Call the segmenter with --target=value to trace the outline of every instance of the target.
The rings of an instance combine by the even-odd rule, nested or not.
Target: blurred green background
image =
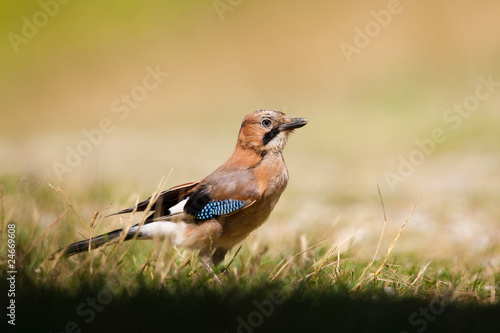
[[[420,194],[420,203],[397,250],[417,252],[426,258],[457,258],[481,255],[498,248],[500,213],[498,202],[500,195],[500,86],[454,129],[443,117],[449,108],[474,94],[480,76],[500,83],[500,2],[401,0],[397,11],[383,25],[376,23],[373,11],[380,16],[395,1],[146,1],[70,1],[66,4],[43,1],[3,1],[0,12],[1,51],[0,56],[0,174],[7,191],[20,179],[30,178],[60,186],[71,198],[103,184],[112,189],[106,200],[77,205],[87,221],[95,210],[102,210],[113,200],[116,209],[135,200],[134,193],[144,198],[153,192],[162,176],[170,174],[167,187],[204,177],[231,155],[242,118],[255,109],[274,109],[309,119],[310,123],[291,137],[285,153],[291,177],[289,186],[269,222],[250,237],[250,241],[269,241],[281,251],[302,234],[319,239],[327,235],[346,239],[354,255],[371,257],[384,219],[375,184],[380,184],[389,219],[388,231],[397,230]],[[435,128],[441,128],[448,137],[417,168],[394,187],[387,184],[387,172],[397,173],[401,161],[418,149],[414,140],[427,140]],[[122,119],[123,114],[114,112],[113,103],[143,84],[149,67],[170,74]],[[83,132],[96,130],[104,119],[110,119],[113,126],[78,164],[59,178],[53,167],[57,163],[65,164],[69,149],[76,149],[87,140]],[[341,48],[344,42],[354,46],[358,28],[364,30],[373,27],[368,43],[347,59]],[[25,27],[26,21],[39,23],[36,33]],[[42,3],[51,5],[52,16],[43,13]],[[498,251],[487,259],[500,264]],[[60,213],[51,212],[48,222]]]

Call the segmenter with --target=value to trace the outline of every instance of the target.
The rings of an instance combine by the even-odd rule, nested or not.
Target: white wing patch
[[[187,198],[186,198],[175,205],[169,208],[170,215],[171,214],[173,214],[182,212],[184,209],[184,207],[189,198],[188,196]]]

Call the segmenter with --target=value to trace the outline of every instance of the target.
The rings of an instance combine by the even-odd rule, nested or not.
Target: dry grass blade
[[[149,214],[149,213],[156,202],[160,194],[162,189],[165,185],[173,170],[171,169],[167,177],[163,176],[156,190],[151,196],[150,202],[144,211],[144,215],[139,224],[138,223],[138,228],[133,238],[131,239],[130,244],[126,249],[121,255],[115,263],[115,267],[120,262],[121,262],[132,246],[137,238],[139,234],[140,229],[143,225]],[[110,242],[109,245],[114,244],[116,245],[112,248],[107,257],[106,256],[103,262],[104,265],[114,252],[116,250],[125,242],[126,235],[127,235],[132,225],[130,225],[123,229],[121,237]],[[139,202],[139,198],[137,198],[133,211],[131,212],[130,221],[132,221],[134,215],[137,211],[138,204]]]
[[[303,264],[308,261],[307,250],[306,252],[308,246],[306,245],[308,245],[306,236],[303,233],[300,237],[300,247],[301,251],[304,251],[301,256],[300,259],[300,263]]]
[[[316,269],[315,270],[312,276],[314,278],[316,278],[318,273],[321,271],[326,262],[330,256],[339,246],[339,245],[336,240],[332,245],[329,250],[323,257],[320,263]]]
[[[295,258],[299,256],[303,253],[312,249],[313,249],[326,242],[329,239],[325,239],[327,240],[324,240],[296,254],[287,261],[276,273],[272,278],[271,280],[274,281],[277,276],[282,272],[284,268],[290,264]],[[282,261],[283,263],[283,260],[276,266],[277,268]]]
[[[162,178],[155,192],[152,194],[151,199],[148,205],[144,211],[144,215],[139,224],[138,225],[137,231],[132,239],[131,238],[130,244],[120,257],[118,261],[119,262],[122,260],[136,240],[140,232],[140,228],[144,225],[149,213],[155,204],[171,173],[173,171],[171,170],[168,176]],[[124,232],[123,235],[118,246],[123,243],[126,235]],[[130,228],[129,226],[127,233]]]
[[[58,187],[57,188],[52,185],[49,183],[47,183],[50,187],[62,197],[67,203],[75,215],[86,230],[90,233],[90,229],[89,228],[84,222],[77,212],[76,211],[74,207],[68,198],[62,190]]]
[[[384,220],[383,226],[375,252],[371,260],[362,273],[360,277],[360,281],[358,283],[353,289],[357,290],[365,280],[364,277],[366,273],[371,267],[377,256],[379,251],[385,230],[387,222],[385,207],[380,189],[378,184],[377,183],[377,188],[382,207],[383,210]]]
[[[108,256],[104,257],[104,262],[103,260],[104,265],[106,263],[108,258],[111,257],[111,256],[118,247],[118,246],[124,242],[126,235],[131,227],[131,225],[129,222],[129,226],[123,229],[122,236],[118,239],[116,239],[110,242],[109,245],[115,244],[109,253]],[[139,195],[136,199],[135,203],[134,208],[131,213],[129,219],[131,223],[132,221],[134,216],[137,211],[138,206],[139,202]],[[121,221],[121,216],[120,219]]]
[[[96,220],[99,213],[100,212],[94,212],[93,216],[90,222],[90,226],[89,243],[88,250],[90,253],[91,249],[92,239],[94,228],[94,224]]]
[[[94,228],[94,224],[99,214],[99,212],[94,212],[93,216],[90,222],[90,227],[92,231]]]
[[[495,285],[496,287],[495,280],[495,275],[493,270],[490,265],[486,265],[486,270],[490,276],[490,283],[491,287],[490,292],[490,303],[495,304],[496,302]]]
[[[230,267],[237,255],[240,251],[242,247],[242,245],[240,245],[238,249],[235,253],[233,257],[229,263],[227,265],[222,271],[222,273],[228,272],[228,268]]]
[[[426,265],[421,268],[417,276],[411,284],[414,285],[415,285],[415,283],[423,278],[423,275],[431,262],[430,260]]]
[[[29,254],[35,246],[39,243],[42,238],[45,238],[46,234],[58,223],[65,217],[70,210],[68,209],[61,215],[45,229],[42,233],[32,244],[29,248],[24,254],[25,255]]]
[[[413,213],[416,208],[419,201],[420,197],[419,197],[409,215],[401,226],[395,238],[392,242],[382,263],[373,276],[375,278],[379,275],[386,263],[391,254],[405,227]]]
[[[151,263],[157,261],[153,259],[151,260],[150,260],[139,266],[139,267],[141,274],[145,274],[144,273],[149,267],[151,267]],[[151,278],[155,278],[154,277],[152,273],[151,271]]]
[[[296,283],[299,283],[304,280],[307,279],[312,276],[316,274],[316,271],[313,272],[308,274],[305,277],[298,280],[297,281]],[[337,264],[338,266],[339,262],[338,260],[335,261],[321,267],[321,270],[326,269],[324,268],[330,267],[336,264]]]
[[[414,280],[411,284],[413,286],[415,286],[415,284],[423,279],[424,274],[431,262],[430,260],[428,263],[419,270],[419,272]],[[419,283],[418,286],[417,284],[414,291],[414,295],[417,295],[420,285]]]
[[[93,216],[90,222],[90,228],[89,243],[88,250],[90,254],[90,274],[92,274],[93,270],[93,256],[91,252],[92,236],[93,236],[94,226],[95,228],[94,224],[96,220],[99,213],[100,212],[94,212]]]

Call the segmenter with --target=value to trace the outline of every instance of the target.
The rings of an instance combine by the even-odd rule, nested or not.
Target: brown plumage
[[[146,220],[143,226],[133,226],[125,236],[125,240],[133,238],[137,234],[138,239],[161,238],[175,245],[195,250],[200,250],[200,259],[205,268],[213,274],[210,264],[218,265],[230,249],[243,240],[253,231],[266,221],[287,185],[288,179],[288,172],[282,153],[289,134],[295,129],[305,125],[308,120],[301,118],[288,118],[283,112],[268,110],[258,110],[246,116],[242,122],[234,152],[225,163],[201,181],[184,184],[162,192],[154,206],[155,213]],[[122,235],[122,230],[117,230],[91,239],[91,248],[97,248]],[[85,240],[61,249],[57,252],[71,255],[88,250],[90,240]],[[135,210],[144,211],[151,200],[147,199],[133,208],[126,209],[112,215],[127,213]],[[216,281],[220,282],[215,274]]]

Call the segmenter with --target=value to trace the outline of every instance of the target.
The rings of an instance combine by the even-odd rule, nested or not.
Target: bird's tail
[[[122,236],[123,229],[118,229],[113,231],[85,240],[74,243],[60,249],[51,255],[50,259],[53,259],[59,256],[71,256],[86,251],[93,250],[102,246],[109,245],[112,241],[117,239]],[[131,228],[125,236],[124,241],[132,239],[136,233],[136,228]]]

